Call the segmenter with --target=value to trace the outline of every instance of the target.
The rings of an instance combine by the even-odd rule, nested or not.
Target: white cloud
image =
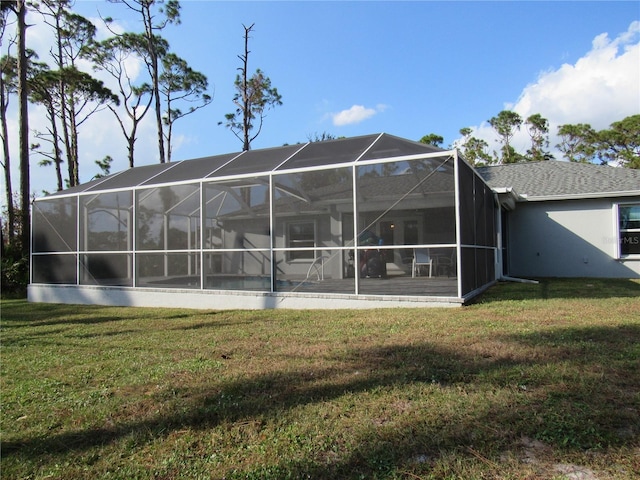
[[[375,108],[366,108],[361,105],[354,105],[350,108],[331,115],[334,126],[342,126],[356,124],[374,116],[374,115],[385,110],[387,106],[379,103]]]
[[[515,111],[524,119],[537,112],[549,121],[551,147],[558,143],[557,132],[558,126],[566,124],[589,123],[595,130],[607,129],[611,123],[638,113],[640,108],[640,21],[633,21],[627,31],[612,39],[605,33],[596,36],[592,42],[592,49],[573,64],[564,64],[557,69],[541,73],[535,82],[525,87],[515,103],[505,104],[505,108]],[[497,148],[495,141],[496,137],[490,126],[485,122],[474,128],[474,136],[484,139],[493,148]],[[531,142],[524,126],[514,140],[514,147],[523,154]],[[557,153],[556,158],[562,158]]]

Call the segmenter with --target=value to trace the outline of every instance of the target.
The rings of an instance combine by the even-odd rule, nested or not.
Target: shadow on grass
[[[592,299],[615,298],[640,298],[640,280],[630,279],[572,278],[568,279],[552,278],[535,279],[539,283],[501,282],[488,289],[472,303],[484,303],[514,300],[559,299]]]
[[[32,327],[63,325],[91,325],[132,320],[131,316],[122,315],[121,310],[128,307],[114,307],[95,305],[52,304],[40,303],[28,303],[23,299],[16,300],[3,300],[1,306],[3,328],[22,328],[27,324]],[[178,320],[193,317],[193,312],[182,310],[174,314],[169,314],[170,310],[163,308],[159,316],[163,320]],[[154,317],[150,312],[154,309],[146,308],[135,309],[128,308],[128,311],[135,312],[136,317],[144,320],[153,321]],[[223,314],[228,315],[234,313],[230,311],[199,311],[198,315],[204,317],[213,317]],[[203,322],[202,326],[225,326],[216,318],[212,318],[210,322]],[[110,309],[114,309],[118,312],[114,315],[108,315]]]
[[[24,308],[27,302],[24,300],[2,300],[2,324],[3,328],[20,328],[27,324],[34,327],[41,326],[84,324],[88,325],[123,320],[127,319],[123,317],[99,316],[92,316],[92,312],[99,312],[103,311],[105,307],[95,306],[81,306],[62,304],[47,304],[29,303],[28,308]],[[82,314],[77,314],[80,307],[82,310]]]
[[[31,333],[22,333],[19,337],[13,338],[2,338],[2,345],[6,347],[19,345],[30,346],[35,344],[37,339],[39,345],[59,345],[62,347],[67,346],[63,343],[49,340],[51,337],[61,333],[65,338],[80,339],[86,339],[104,337],[113,337],[135,333],[135,330],[120,330],[109,332],[103,332],[95,334],[64,334],[68,330],[63,328],[58,328],[53,330],[40,331]]]
[[[152,442],[186,428],[201,430],[225,424],[277,421],[288,411],[300,406],[334,402],[346,395],[382,395],[384,391],[422,385],[424,395],[445,393],[456,400],[438,415],[421,416],[400,415],[390,422],[370,417],[352,433],[354,447],[344,452],[328,449],[323,452],[312,452],[302,460],[283,459],[281,463],[238,473],[241,478],[370,478],[398,468],[412,469],[417,459],[434,459],[444,452],[468,454],[469,449],[484,448],[487,456],[496,454],[496,447],[505,448],[524,436],[540,439],[555,447],[580,450],[589,448],[618,446],[639,441],[640,425],[637,391],[640,386],[639,372],[637,367],[640,326],[631,324],[613,328],[566,328],[495,338],[506,347],[515,346],[521,353],[517,356],[497,350],[489,354],[457,351],[428,344],[396,345],[348,351],[336,355],[334,363],[340,366],[276,372],[232,381],[215,381],[203,379],[201,384],[182,388],[171,385],[153,394],[154,401],[165,406],[169,413],[110,427],[72,431],[41,438],[25,438],[1,444],[3,456],[15,455],[36,460],[41,457],[83,451],[127,438],[139,445]],[[498,391],[509,397],[509,402],[487,399],[481,406],[469,399],[473,396]],[[437,402],[433,409],[442,408]]]

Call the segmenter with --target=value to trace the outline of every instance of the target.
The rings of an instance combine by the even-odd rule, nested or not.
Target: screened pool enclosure
[[[388,306],[422,304],[462,304],[496,279],[496,205],[493,194],[478,174],[453,151],[448,151],[384,134],[329,141],[286,146],[134,168],[35,200],[33,210],[30,300],[37,301],[230,308]]]

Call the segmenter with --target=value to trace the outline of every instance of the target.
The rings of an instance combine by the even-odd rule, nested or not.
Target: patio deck
[[[457,277],[430,277],[391,276],[384,278],[360,278],[359,295],[415,296],[436,296],[457,297]],[[277,292],[319,293],[324,294],[332,293],[337,294],[355,294],[355,279],[349,278],[347,279],[328,279],[317,281],[308,281],[298,282],[292,281],[290,285],[285,282],[279,282]]]

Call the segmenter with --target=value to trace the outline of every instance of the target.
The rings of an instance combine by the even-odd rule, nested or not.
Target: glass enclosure
[[[492,192],[472,168],[452,152],[385,135],[379,135],[248,152],[131,170],[33,202],[32,283],[152,288],[365,295],[370,296],[424,296],[462,297],[495,280],[496,208]]]

